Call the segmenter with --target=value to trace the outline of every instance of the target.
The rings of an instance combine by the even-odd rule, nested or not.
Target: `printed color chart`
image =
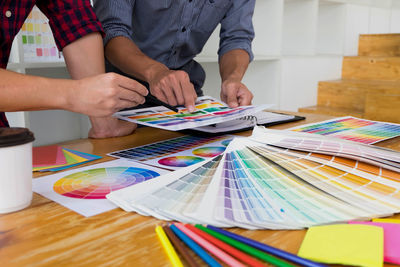
[[[110,153],[109,156],[137,161],[153,166],[166,168],[175,170],[179,168],[189,166],[202,161],[208,158],[214,157],[224,152],[224,151],[231,140],[234,137],[230,135],[207,137],[191,136],[187,135],[142,146]]]
[[[209,96],[203,96],[196,99],[195,111],[191,113],[185,108],[178,107],[179,111],[178,113],[161,106],[117,112],[115,116],[120,119],[148,126],[174,131],[197,128],[197,127],[206,126],[233,120],[247,116],[252,115],[269,107],[271,105],[248,106],[242,106],[235,108],[230,108],[225,104]]]
[[[35,6],[31,12],[23,25],[21,30],[22,38],[22,45],[24,53],[24,62],[61,62],[64,60],[55,43],[52,32],[49,26],[48,20],[44,14]]]
[[[290,130],[299,132],[303,132],[330,136],[362,143],[367,144],[371,144],[395,137],[400,135],[400,125],[398,124],[374,121],[367,120],[351,117],[343,117],[335,119],[313,124],[304,125],[300,127],[292,128]]]

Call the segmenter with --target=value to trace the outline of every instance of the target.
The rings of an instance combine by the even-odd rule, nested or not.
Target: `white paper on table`
[[[126,160],[119,159],[111,161],[83,167],[50,175],[34,179],[33,180],[33,191],[70,209],[84,216],[88,217],[102,213],[116,208],[117,206],[108,200],[106,199],[86,199],[67,197],[56,193],[53,189],[54,184],[60,179],[69,175],[87,170],[90,170],[99,168],[122,167],[129,167],[140,168],[153,171],[161,175],[168,173],[168,171],[161,169]],[[159,179],[160,176],[158,176],[148,181]]]

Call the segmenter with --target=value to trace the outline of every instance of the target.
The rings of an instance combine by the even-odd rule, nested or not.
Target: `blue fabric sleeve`
[[[221,22],[220,43],[218,52],[219,58],[226,53],[232,50],[237,49],[241,49],[246,51],[249,55],[251,62],[254,58],[251,45],[252,41],[254,38],[254,30],[252,20],[255,4],[255,0],[234,0],[231,7]]]
[[[123,36],[132,39],[132,19],[133,9],[135,4],[135,0],[94,0],[94,9],[98,18],[102,24],[105,34],[103,41],[105,46],[113,37]]]

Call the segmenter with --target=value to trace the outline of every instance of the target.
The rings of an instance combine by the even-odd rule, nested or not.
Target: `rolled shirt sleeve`
[[[49,23],[54,35],[55,41],[59,49],[62,50],[65,46],[90,33],[97,32],[104,34],[103,29],[94,12],[89,0],[47,0],[45,1],[39,1],[36,3],[39,8],[49,19]]]
[[[253,39],[255,35],[252,20],[255,4],[255,0],[233,0],[232,5],[221,22],[220,43],[218,52],[219,58],[226,53],[232,50],[237,49],[241,49],[246,51],[249,55],[251,62],[254,57],[251,44]]]
[[[135,0],[122,0],[118,1],[110,0],[95,0],[94,5],[94,9],[99,19],[102,23],[105,32],[104,45],[106,45],[111,39],[116,37],[121,36],[128,38],[132,40],[133,31],[132,28],[132,19],[133,9],[135,4]]]

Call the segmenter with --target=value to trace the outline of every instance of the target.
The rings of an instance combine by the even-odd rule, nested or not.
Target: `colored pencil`
[[[212,254],[230,266],[235,267],[245,267],[244,265],[217,247],[207,241],[186,227],[184,224],[180,223],[175,223],[176,226],[183,232],[202,247]]]
[[[285,251],[275,248],[259,242],[227,231],[211,226],[206,226],[208,228],[238,241],[255,248],[270,254],[303,266],[316,267],[325,267],[326,265],[314,262]]]
[[[157,226],[155,229],[156,232],[161,242],[161,243],[165,250],[171,262],[174,267],[184,267],[171,243],[163,230],[161,226]]]
[[[197,244],[173,224],[172,225],[171,223],[170,228],[185,244],[189,247],[202,259],[210,266],[213,267],[222,267],[222,265],[220,264]]]
[[[255,267],[265,267],[265,264],[250,256],[231,246],[212,236],[201,230],[197,228],[192,225],[184,225],[189,229],[213,244],[224,250],[228,253],[250,266]]]
[[[221,240],[224,242],[229,244],[239,249],[248,254],[258,258],[266,262],[275,266],[282,267],[294,267],[294,265],[293,265],[273,256],[270,255],[252,247],[242,243],[238,241],[220,233],[205,227],[201,225],[196,225],[196,227]]]
[[[182,256],[190,267],[199,267],[194,258],[189,254],[188,250],[185,246],[172,231],[167,225],[164,225],[163,228],[164,231],[176,249]]]

